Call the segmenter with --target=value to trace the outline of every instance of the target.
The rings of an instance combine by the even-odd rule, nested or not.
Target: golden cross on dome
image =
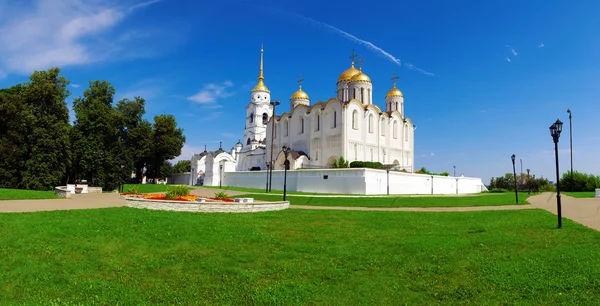
[[[397,76],[396,73],[392,74],[395,75],[391,78],[390,79],[391,81],[392,79],[394,83],[394,87],[396,87],[396,80],[400,78],[400,77]]]
[[[349,58],[353,59],[352,60],[352,64],[354,64],[354,60],[357,56],[358,58],[358,55],[356,55],[354,49],[352,50],[352,54]]]
[[[357,61],[359,65],[359,70],[362,70],[362,63],[366,61],[362,59],[362,57],[360,57],[360,59]]]
[[[302,88],[302,84],[304,80],[302,77],[302,75],[300,75],[300,79],[296,81],[300,84],[299,86],[300,90]]]

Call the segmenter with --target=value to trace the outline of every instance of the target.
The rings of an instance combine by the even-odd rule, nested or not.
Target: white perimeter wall
[[[287,171],[287,190],[292,191],[347,194],[387,194],[388,177],[385,170],[367,169],[331,169],[309,170],[293,170]],[[477,193],[487,190],[480,178],[436,176],[389,171],[389,178],[390,194],[457,194]],[[223,179],[223,186],[258,188],[262,189],[266,187],[267,171],[245,171],[243,172],[225,172]],[[283,189],[284,170],[274,170],[272,178],[272,189],[279,190]]]

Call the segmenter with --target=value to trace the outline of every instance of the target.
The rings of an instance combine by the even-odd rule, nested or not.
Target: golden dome
[[[309,100],[309,98],[308,94],[301,89],[301,87],[294,93],[293,93],[290,99],[290,100],[299,99],[304,99]]]
[[[340,75],[338,79],[338,83],[344,81],[349,81],[353,78],[352,77],[360,73],[360,71],[355,68],[354,67],[354,62],[352,62],[352,64],[350,68],[345,71]]]
[[[369,77],[361,71],[359,71],[359,73],[353,76],[350,81],[353,82],[366,82],[371,83],[371,81]]]
[[[252,92],[257,91],[263,91],[270,92],[264,83],[263,68],[263,55],[264,51],[263,46],[261,43],[261,48],[260,53],[261,51],[260,62],[260,70],[258,80],[258,84],[253,88]]]
[[[388,97],[403,97],[403,93],[398,89],[396,87],[394,83],[394,87],[390,90],[388,92],[386,95],[386,99]]]
[[[263,81],[263,79],[259,79],[259,80],[258,84],[254,87],[252,91],[263,91],[270,92],[266,86]]]

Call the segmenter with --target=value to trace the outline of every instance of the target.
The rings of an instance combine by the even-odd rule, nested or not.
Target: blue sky
[[[553,144],[547,128],[558,118],[566,123],[559,150],[562,171],[569,167],[567,107],[574,112],[574,169],[600,174],[599,152],[600,148],[600,38],[596,33],[600,26],[600,1],[350,1],[251,1],[127,0],[123,1],[35,0],[28,3],[0,0],[0,88],[26,81],[32,70],[58,66],[72,83],[70,100],[82,94],[89,81],[98,79],[110,81],[117,89],[117,99],[139,95],[147,99],[148,119],[161,112],[174,114],[188,139],[180,159],[186,159],[206,146],[215,150],[221,140],[227,150],[243,135],[245,107],[249,101],[249,91],[256,84],[260,44],[265,43],[265,81],[274,98],[283,102],[277,113],[289,110],[289,97],[296,89],[299,75],[303,76],[305,89],[313,103],[333,97],[338,75],[350,65],[348,57],[353,49],[364,58],[363,70],[373,81],[375,103],[383,107],[385,94],[391,87],[390,77],[396,72],[400,77],[398,85],[405,95],[405,113],[416,125],[415,163],[436,172],[449,171],[456,165],[458,174],[480,177],[487,183],[490,177],[513,171],[509,155],[514,154],[538,176],[554,178]]]

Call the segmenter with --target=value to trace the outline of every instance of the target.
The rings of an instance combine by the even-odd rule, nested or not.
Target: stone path
[[[104,193],[100,194],[86,194],[74,195],[69,199],[23,200],[0,201],[0,212],[28,212],[58,210],[85,209],[91,209],[111,207],[120,207],[125,205],[125,201],[115,193]],[[424,212],[458,212],[469,211],[502,210],[543,209],[556,214],[556,193],[544,193],[539,195],[531,196],[528,200],[532,205],[477,206],[467,207],[393,207],[395,208],[322,206],[296,205],[290,205],[290,209],[321,210],[341,210],[364,211],[401,211]],[[575,198],[562,195],[562,216],[591,228],[600,231],[600,198]],[[208,188],[193,189],[192,194],[203,196],[211,196],[223,190]],[[247,193],[232,191],[224,191],[231,196]]]

